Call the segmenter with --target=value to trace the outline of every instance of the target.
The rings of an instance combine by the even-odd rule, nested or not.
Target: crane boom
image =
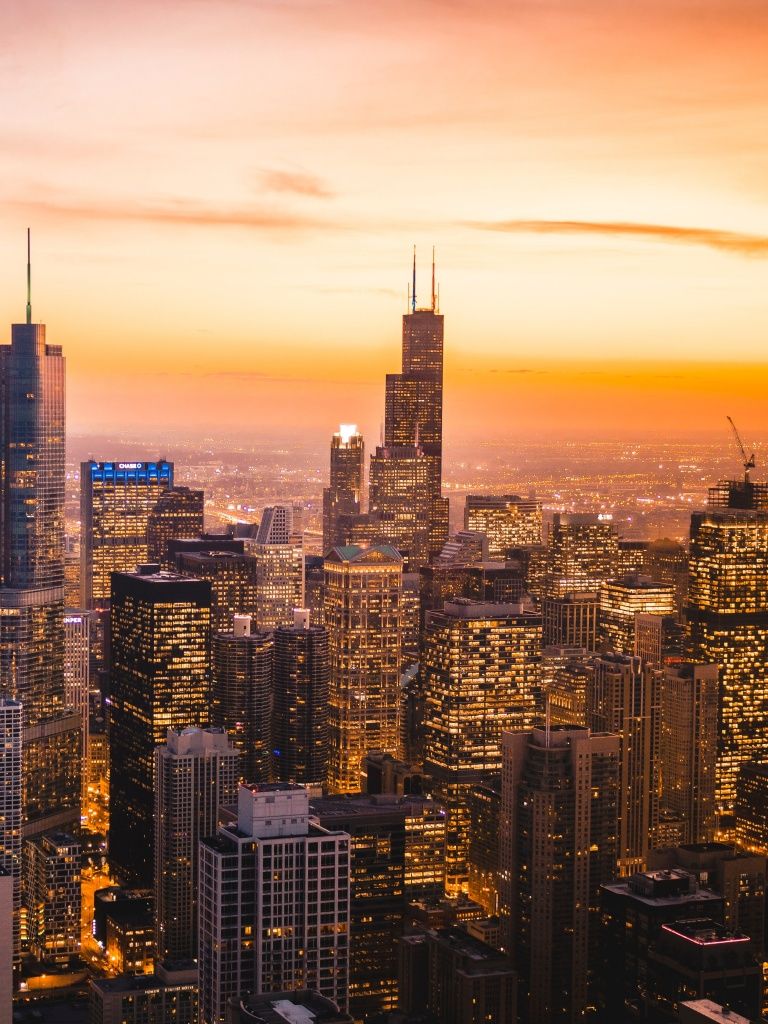
[[[749,471],[755,467],[755,454],[753,453],[748,457],[745,449],[733,419],[729,416],[727,416],[728,421],[732,429],[742,458],[742,463],[745,473],[745,483],[749,483]]]

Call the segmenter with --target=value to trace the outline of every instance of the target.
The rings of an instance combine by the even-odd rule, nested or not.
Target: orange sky
[[[83,432],[116,428],[271,431],[280,424],[326,436],[339,421],[359,420],[373,442],[383,410],[383,373],[399,369],[399,336],[411,243],[420,246],[425,286],[429,246],[436,244],[446,329],[446,425],[448,436],[718,431],[730,412],[748,437],[766,433],[768,310],[768,5],[762,0],[355,0],[172,0],[103,5],[93,0],[0,3],[2,142],[0,149],[0,321],[19,320],[24,305],[23,227],[33,226],[35,312],[69,356],[70,428]]]

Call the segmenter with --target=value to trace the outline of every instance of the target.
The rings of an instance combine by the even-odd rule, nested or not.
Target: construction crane
[[[730,416],[726,416],[733,431],[742,459],[742,463],[744,468],[745,474],[744,480],[747,485],[749,482],[749,474],[750,470],[755,468],[755,455],[753,452],[748,458],[740,436],[733,420]]]

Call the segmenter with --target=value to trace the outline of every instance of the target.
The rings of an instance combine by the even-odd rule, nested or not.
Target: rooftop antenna
[[[433,245],[432,254],[432,276],[431,299],[431,307],[433,314],[436,310],[436,299],[435,276],[435,248]]]
[[[32,324],[31,299],[31,232],[28,226],[27,233],[27,292],[26,315],[26,324]]]
[[[416,308],[416,247],[414,244],[413,251],[412,287],[411,296],[411,309],[415,314]]]

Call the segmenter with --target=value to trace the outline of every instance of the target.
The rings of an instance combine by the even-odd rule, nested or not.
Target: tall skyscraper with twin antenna
[[[403,317],[402,370],[400,374],[387,374],[386,382],[384,449],[420,448],[426,458],[429,499],[429,554],[434,558],[440,551],[448,536],[448,500],[442,497],[442,431],[444,318],[440,312],[435,277],[435,262],[433,249],[431,300],[427,307],[418,307],[416,285],[416,255],[414,250],[412,285],[409,294],[409,310]]]
[[[31,836],[52,828],[62,829],[79,822],[80,784],[80,718],[66,706],[64,678],[64,559],[65,421],[65,363],[60,346],[46,343],[46,326],[32,322],[30,257],[28,232],[26,322],[12,325],[11,344],[0,346],[0,549],[0,685],[3,695],[22,702],[24,766],[22,785],[25,836]]]

